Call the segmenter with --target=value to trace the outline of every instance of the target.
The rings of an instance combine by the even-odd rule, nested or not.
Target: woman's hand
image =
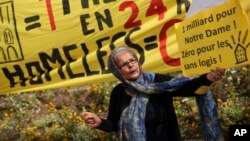
[[[208,73],[207,74],[207,79],[211,81],[212,82],[218,82],[219,81],[224,77],[226,69],[217,67],[214,69],[213,69]]]
[[[88,112],[84,112],[80,115],[84,118],[85,125],[90,126],[88,127],[93,127],[94,128],[100,126],[101,122],[101,119],[96,115],[92,113]]]

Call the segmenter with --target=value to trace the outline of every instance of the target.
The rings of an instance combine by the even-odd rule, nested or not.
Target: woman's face
[[[129,52],[125,51],[124,51],[117,53],[114,59],[115,59],[115,62],[116,66],[119,70],[122,75],[128,80],[135,80],[139,77],[140,73],[140,69],[138,63],[138,62],[134,56]]]

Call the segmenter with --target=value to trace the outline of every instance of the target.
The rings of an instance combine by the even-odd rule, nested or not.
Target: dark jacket
[[[193,93],[201,86],[206,86],[212,83],[208,80],[207,80],[205,75],[202,75],[201,77],[194,79],[189,83],[185,85],[177,90],[172,92],[166,92],[161,94],[157,94],[151,95],[147,104],[146,110],[145,125],[146,127],[147,141],[177,141],[181,140],[180,132],[173,104],[173,97],[178,96],[188,97],[191,96],[196,96],[197,94]],[[127,95],[122,85],[118,84],[119,85],[115,86],[111,94],[108,114],[107,119],[102,119],[101,125],[97,128],[104,131],[118,131],[119,127],[118,126],[121,114],[124,108],[128,106],[131,100],[131,96]],[[173,78],[168,75],[156,74],[154,82],[158,82],[167,81]]]

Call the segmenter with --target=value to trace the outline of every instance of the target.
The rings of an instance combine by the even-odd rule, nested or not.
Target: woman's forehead
[[[134,55],[130,52],[126,50],[122,50],[122,51],[116,53],[115,57],[126,56],[132,56]]]
[[[134,58],[133,54],[131,52],[127,51],[122,51],[118,53],[117,53],[114,58],[116,60],[120,60],[130,58]]]

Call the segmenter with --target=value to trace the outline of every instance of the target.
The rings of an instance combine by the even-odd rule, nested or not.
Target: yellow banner
[[[220,5],[203,11],[191,17],[180,23],[176,24],[176,34],[180,52],[181,64],[182,71],[185,76],[197,75],[202,74],[208,72],[213,68],[218,67],[222,67],[226,68],[245,65],[250,64],[250,27],[247,16],[245,12],[241,7],[240,3],[236,0],[231,0],[227,2]]]
[[[94,1],[90,0],[0,0],[0,62],[1,66],[0,73],[0,94],[8,93],[46,89],[82,85],[88,83],[95,83],[114,80],[114,77],[107,71],[107,59],[110,51],[117,46],[126,45],[130,47],[136,51],[145,71],[170,72],[180,70],[180,61],[178,55],[177,44],[175,35],[174,24],[181,21],[190,5],[190,1],[186,0],[177,3],[177,1],[153,0],[132,0],[128,1],[120,0],[98,0]]]
[[[168,73],[181,70],[178,46],[176,40],[174,24],[182,21],[191,3],[190,0],[175,1],[157,0],[58,0],[0,0],[0,94],[56,88],[73,86],[115,80],[115,78],[107,71],[107,59],[111,50],[117,46],[126,45],[134,49],[137,53],[144,70],[150,72]],[[246,9],[250,9],[249,3],[241,0]]]

